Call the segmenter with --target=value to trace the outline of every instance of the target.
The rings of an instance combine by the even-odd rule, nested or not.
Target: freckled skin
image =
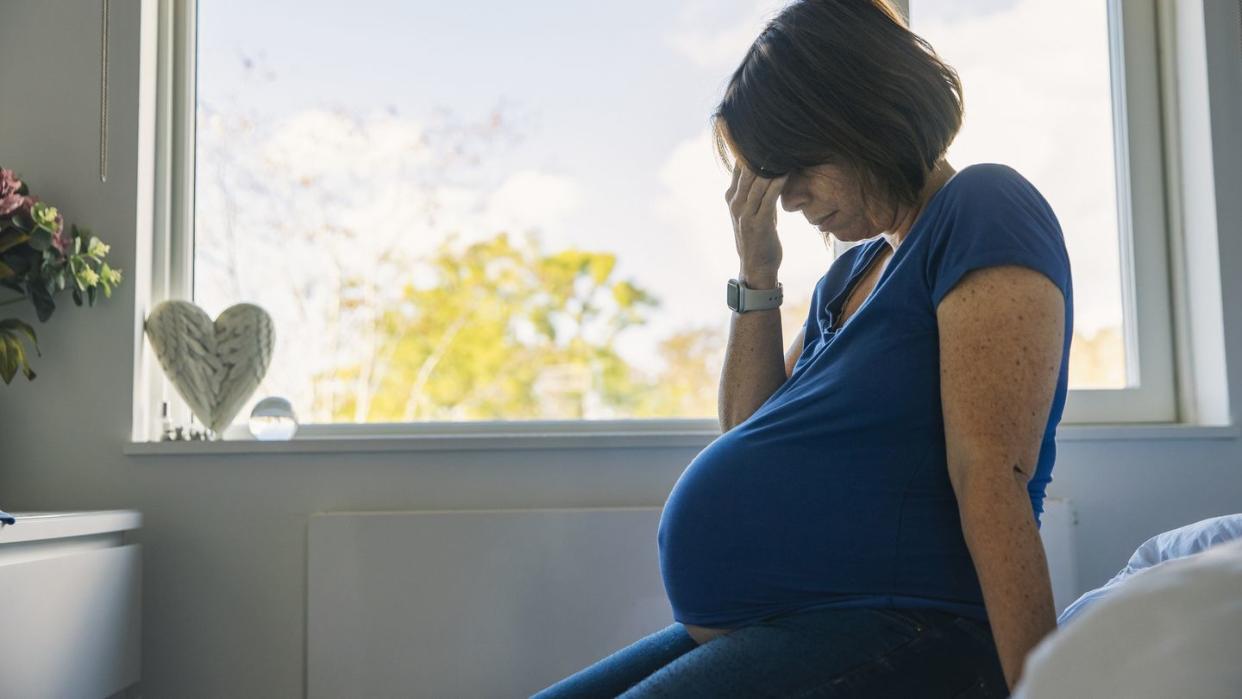
[[[1056,626],[1049,574],[1026,488],[1035,466],[1056,387],[1063,352],[1065,299],[1050,279],[1026,267],[1007,265],[978,269],[964,276],[936,309],[940,337],[941,393],[950,477],[959,506],[963,532],[977,572],[1007,682],[1011,690],[1021,676],[1025,655]],[[862,281],[843,313],[843,323],[871,292],[874,282],[930,198],[956,172],[942,159],[930,175],[918,207],[863,212],[856,181],[847,170],[829,164],[790,173],[779,196],[786,211],[800,211],[813,223],[837,211],[828,232],[841,241],[858,241],[884,234],[890,248]],[[688,633],[701,645],[730,631],[686,625]],[[800,333],[786,355],[786,375],[800,354],[803,338]]]
[[[1026,654],[1056,626],[1050,578],[1026,488],[1036,465],[1063,358],[1065,300],[1055,283],[1040,273],[1022,266],[1008,265],[979,269],[965,275],[936,309],[940,338],[941,391],[950,479],[959,503],[963,533],[975,565],[1005,675],[1011,690],[1020,676]]]

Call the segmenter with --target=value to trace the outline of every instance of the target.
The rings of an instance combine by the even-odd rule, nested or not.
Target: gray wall
[[[309,512],[449,508],[659,505],[696,449],[566,450],[335,455],[128,457],[121,452],[130,430],[135,311],[134,282],[129,277],[114,297],[91,310],[62,305],[50,323],[38,326],[43,351],[37,380],[0,387],[0,504],[17,511],[134,508],[144,512],[143,677],[147,696],[300,696],[303,690],[306,525]],[[112,0],[111,167],[106,185],[97,178],[99,3],[76,0],[5,0],[0,16],[0,164],[17,169],[72,220],[87,223],[113,245],[111,256],[128,274],[135,269],[138,0]],[[1079,513],[1079,569],[1084,589],[1106,580],[1143,538],[1206,516],[1242,510],[1242,442],[1226,439],[1063,440],[1050,495],[1073,498]],[[1221,263],[1225,271],[1242,264],[1242,143],[1234,125],[1242,123],[1242,67],[1238,60],[1236,3],[1209,2],[1209,18]],[[1226,301],[1242,297],[1242,274],[1223,275],[1231,396],[1242,399],[1242,306]]]

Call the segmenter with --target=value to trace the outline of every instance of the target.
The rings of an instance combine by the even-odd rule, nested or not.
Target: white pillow
[[[1242,646],[1242,540],[1234,540],[1195,555],[1159,562],[1103,599],[1077,621],[1050,634],[1028,655],[1023,675],[1012,696],[1016,699],[1064,699],[1068,697],[1126,697],[1130,699],[1236,699],[1242,686],[1242,664],[1237,657]]]
[[[1058,618],[1058,626],[1063,626],[1090,606],[1112,592],[1119,585],[1132,576],[1162,562],[1195,554],[1215,545],[1242,537],[1242,513],[1209,518],[1153,536],[1138,547],[1123,569],[1105,584],[1082,595],[1065,609]]]

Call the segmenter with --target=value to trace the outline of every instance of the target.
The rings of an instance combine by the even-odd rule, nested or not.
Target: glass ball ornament
[[[275,441],[290,440],[296,432],[298,427],[296,416],[289,401],[281,397],[268,397],[261,400],[256,404],[251,412],[248,423],[249,430],[256,439],[262,441]]]

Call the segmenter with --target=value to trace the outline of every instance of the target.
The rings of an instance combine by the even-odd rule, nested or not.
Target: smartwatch
[[[780,306],[783,300],[783,285],[778,281],[776,289],[758,290],[749,288],[743,283],[736,279],[729,279],[727,287],[727,304],[730,309],[738,313],[776,308]]]

